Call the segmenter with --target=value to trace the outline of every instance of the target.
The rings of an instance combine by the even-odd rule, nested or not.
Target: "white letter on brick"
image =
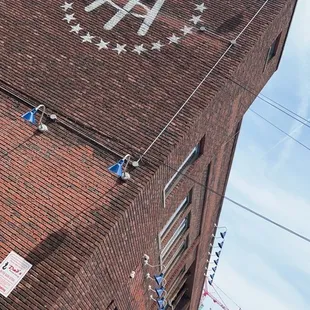
[[[149,28],[155,19],[165,1],[166,0],[156,0],[156,2],[152,8],[147,7],[146,5],[140,2],[140,0],[128,0],[128,1],[123,8],[117,5],[111,0],[96,0],[84,8],[86,12],[90,12],[96,9],[102,5],[108,3],[118,10],[116,14],[104,25],[104,29],[108,30],[112,30],[127,14],[131,14],[136,17],[143,19],[142,24],[137,32],[139,36],[144,36],[148,32]],[[144,15],[134,13],[130,13],[136,5],[143,7],[146,12]]]

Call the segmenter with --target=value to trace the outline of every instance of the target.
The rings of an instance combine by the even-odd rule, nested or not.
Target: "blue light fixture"
[[[39,120],[38,126],[38,130],[42,132],[47,131],[48,129],[46,125],[42,123],[42,120],[45,113],[45,106],[41,104],[41,105],[38,106],[27,112],[21,116],[23,119],[29,122],[34,125],[36,125],[36,121],[35,116],[39,109],[43,108],[43,110],[41,116]],[[55,114],[54,116],[53,114],[54,119],[56,118]]]
[[[222,243],[218,243],[219,248],[221,248],[222,250],[224,243],[224,241],[220,242]]]
[[[214,277],[214,274],[210,275],[210,277],[213,281]]]
[[[36,115],[37,111],[36,108],[34,108],[30,111],[29,111],[22,115],[22,118],[31,123],[34,125],[36,124],[35,113]]]
[[[215,255],[219,258],[221,251],[217,251],[219,252],[215,252]]]
[[[161,299],[157,299],[157,303],[159,307],[159,309],[164,309],[165,305],[165,299],[163,298],[159,298]]]
[[[165,292],[165,288],[162,286],[160,288],[156,288],[155,291],[157,293],[158,297],[162,297],[163,293]]]
[[[218,265],[219,259],[215,260],[214,261],[215,265]]]
[[[224,239],[226,235],[227,231],[222,232],[220,234],[221,238],[223,238]]]
[[[213,267],[212,269],[214,273],[215,273],[217,269],[217,265],[216,267]]]
[[[123,171],[122,167],[123,167],[125,161],[122,158],[120,161],[108,168],[109,171],[119,176],[120,177],[122,177]]]
[[[130,174],[127,172],[126,172],[128,164],[130,160],[130,156],[128,153],[124,158],[120,160],[116,163],[108,168],[109,171],[115,174],[119,177],[124,180],[126,180],[130,179]]]
[[[208,282],[211,287],[213,282],[214,281],[210,280],[208,281]]]
[[[164,274],[162,273],[159,275],[154,275],[154,278],[157,284],[160,285],[161,285],[164,279]]]

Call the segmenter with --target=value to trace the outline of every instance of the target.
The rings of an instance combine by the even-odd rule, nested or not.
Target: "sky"
[[[238,305],[244,310],[310,310],[310,244],[274,226],[226,201],[220,219],[220,226],[226,226],[228,230],[214,281],[216,290],[230,310],[238,310]],[[310,152],[249,111],[244,118],[226,194],[227,196],[276,221],[310,238],[310,193],[309,189],[310,159]],[[265,87],[262,93],[302,116],[310,119],[310,30],[310,0],[299,0],[280,67]],[[310,147],[309,127],[300,127],[301,124],[258,99],[252,105],[253,109],[294,137]],[[209,298],[205,298],[204,310],[215,310],[222,309]],[[210,288],[215,297],[219,296]],[[218,287],[230,297],[225,296]]]

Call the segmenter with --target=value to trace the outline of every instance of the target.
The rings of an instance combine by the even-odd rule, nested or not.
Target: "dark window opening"
[[[200,141],[193,149],[185,159],[178,169],[177,169],[175,173],[171,178],[166,185],[164,189],[165,197],[166,197],[170,194],[172,190],[177,184],[182,177],[183,175],[193,162],[195,162],[202,153],[204,148],[205,137],[203,137]]]
[[[274,42],[273,42],[268,51],[266,62],[267,63],[268,63],[276,56],[280,40],[281,36],[281,35],[280,33]]]

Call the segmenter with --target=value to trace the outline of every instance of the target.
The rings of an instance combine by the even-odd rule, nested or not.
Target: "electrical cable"
[[[225,77],[240,87],[258,98],[269,105],[285,114],[290,117],[299,122],[305,126],[309,128],[310,128],[310,125],[309,125],[305,123],[310,123],[310,121],[282,105],[278,103],[271,99],[267,99],[274,102],[282,108],[289,112],[286,112],[278,107],[274,104],[271,103],[262,97],[261,94],[258,93],[258,94],[248,89],[248,88],[232,79],[228,77]],[[291,114],[287,113],[290,112]],[[303,121],[299,120],[302,119]]]
[[[264,117],[252,109],[250,108],[249,110],[268,123],[272,126],[277,129],[281,132],[285,134],[285,135],[289,137],[299,144],[305,148],[310,151],[310,147],[307,146],[298,140],[296,139],[291,135],[287,133],[283,130],[277,126],[272,123],[272,122],[268,120]]]
[[[282,229],[291,234],[310,243],[310,239],[307,237],[303,235],[298,233],[291,229],[272,220],[268,217],[263,215],[236,201],[223,194],[219,193],[213,189],[207,186],[206,186],[193,178],[188,176],[184,173],[179,172],[179,174],[186,178],[190,180],[194,183],[219,196],[224,199],[256,216],[272,224],[277,227]],[[166,164],[162,164],[174,171],[177,172],[178,170]]]
[[[166,130],[173,121],[183,109],[186,105],[190,99],[191,99],[201,86],[214,70],[221,61],[234,45],[235,44],[231,43],[218,60],[214,65],[208,72],[186,100],[181,106],[179,109],[164,127],[161,131],[155,138],[143,153],[142,153],[137,161],[139,163],[140,161]],[[247,24],[232,42],[236,42],[261,11],[270,0],[266,0],[262,5],[260,8]]]
[[[299,129],[304,126],[304,124],[300,124],[300,125],[295,127],[291,132],[288,133],[290,134],[285,136],[274,145],[266,152],[261,156],[261,160],[263,158],[275,148],[289,138],[289,135],[291,135]]]
[[[215,285],[218,290],[219,290],[231,301],[240,309],[242,308],[228,295],[217,285],[216,285],[214,281],[213,281],[212,285],[215,290],[214,285]]]
[[[212,286],[215,292],[218,296],[223,304],[227,309],[229,309],[227,305],[222,298],[215,288],[215,287]]]

